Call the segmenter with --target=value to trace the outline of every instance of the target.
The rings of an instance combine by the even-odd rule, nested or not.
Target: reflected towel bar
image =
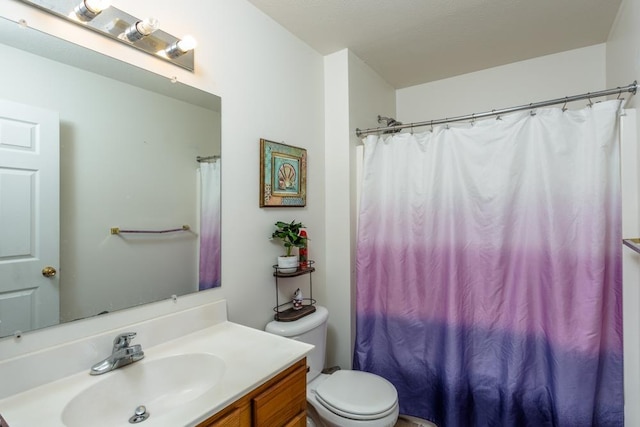
[[[221,158],[221,156],[217,155],[213,155],[209,156],[198,156],[196,157],[196,161],[200,163],[201,162],[208,162],[212,160],[216,160]]]
[[[640,238],[633,238],[629,239],[624,239],[622,240],[623,244],[627,246],[636,252],[640,253]]]
[[[112,235],[116,235],[124,233],[131,233],[154,234],[161,234],[175,232],[179,232],[191,230],[189,225],[184,225],[180,228],[163,230],[125,230],[118,227],[113,227],[109,230]]]

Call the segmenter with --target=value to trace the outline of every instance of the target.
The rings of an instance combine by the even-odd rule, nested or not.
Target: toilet
[[[328,310],[321,306],[316,306],[316,311],[306,316],[291,322],[272,321],[267,324],[265,331],[278,335],[314,345],[315,347],[306,358],[309,368],[307,378],[308,426],[327,427],[393,427],[398,419],[399,411],[397,390],[389,381],[377,375],[365,372],[348,370],[339,370],[330,375],[321,373],[324,366]]]

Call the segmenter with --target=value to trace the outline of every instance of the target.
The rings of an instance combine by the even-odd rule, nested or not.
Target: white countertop
[[[225,364],[224,373],[214,387],[199,397],[165,414],[153,416],[153,408],[147,407],[152,416],[139,425],[144,427],[163,426],[194,426],[227,406],[276,375],[287,367],[306,356],[313,346],[226,321],[150,348],[143,348],[146,357],[137,363],[146,363],[169,356],[192,353],[209,353],[222,359]],[[127,367],[99,376],[90,376],[88,366],[85,372],[73,375],[31,389],[0,400],[0,412],[10,427],[65,426],[62,420],[62,413],[66,404],[82,391],[112,374],[125,371]],[[99,425],[100,420],[87,413],[87,425],[94,427]],[[122,427],[131,427],[125,418],[122,423]],[[52,361],[50,369],[55,369],[56,361]],[[117,427],[110,423],[109,427]]]

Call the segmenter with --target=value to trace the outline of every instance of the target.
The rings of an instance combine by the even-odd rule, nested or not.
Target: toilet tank
[[[307,375],[307,383],[315,378],[324,368],[326,345],[326,334],[327,328],[328,312],[326,308],[321,306],[316,306],[316,311],[297,320],[288,322],[274,321],[269,322],[265,329],[267,332],[293,339],[316,346],[307,356],[307,361],[309,368],[309,372]]]

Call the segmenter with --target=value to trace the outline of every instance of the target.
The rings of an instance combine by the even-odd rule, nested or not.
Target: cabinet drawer
[[[253,419],[253,425],[263,427],[279,427],[287,425],[299,425],[297,424],[288,424],[298,418],[301,414],[306,414],[306,366],[300,366],[280,381],[259,394],[252,399]]]

